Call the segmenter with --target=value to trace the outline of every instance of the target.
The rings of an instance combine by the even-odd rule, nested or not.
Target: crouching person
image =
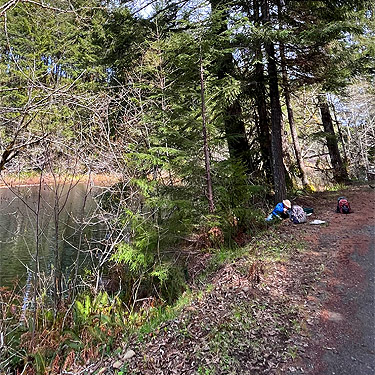
[[[271,221],[275,219],[280,219],[280,220],[284,219],[289,218],[289,216],[288,209],[289,211],[291,207],[291,203],[290,201],[286,199],[276,205],[274,209],[271,213],[265,220],[267,221]]]

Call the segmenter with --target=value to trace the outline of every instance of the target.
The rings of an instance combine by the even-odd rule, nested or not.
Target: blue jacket
[[[272,215],[278,216],[284,212],[284,204],[281,202],[277,204],[272,212]]]

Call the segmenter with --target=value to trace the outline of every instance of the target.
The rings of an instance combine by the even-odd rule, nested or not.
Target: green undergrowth
[[[245,247],[237,247],[235,248],[225,248],[215,249],[211,251],[211,256],[207,265],[205,268],[197,278],[197,282],[204,284],[209,280],[209,277],[219,270],[222,267],[226,264],[232,263],[248,254],[248,249]]]
[[[326,186],[325,189],[325,191],[334,192],[338,192],[346,189],[349,187],[344,183],[338,183],[330,186]]]
[[[220,286],[208,284],[202,294],[198,296],[194,293],[182,301],[182,307],[188,305],[193,302],[189,310],[185,310],[182,314],[170,315],[160,315],[158,320],[153,320],[154,326],[148,325],[148,329],[137,344],[133,343],[136,352],[141,353],[148,348],[152,337],[153,345],[151,352],[145,351],[142,359],[138,361],[136,374],[142,373],[142,367],[147,368],[148,361],[153,361],[154,353],[158,360],[168,361],[168,357],[162,360],[154,350],[161,343],[167,347],[165,349],[168,353],[170,343],[173,342],[173,352],[179,355],[179,359],[186,362],[195,364],[195,374],[209,374],[214,375],[248,373],[269,373],[273,370],[272,365],[278,366],[288,360],[293,359],[298,355],[298,349],[293,339],[294,336],[300,334],[303,328],[300,322],[304,313],[303,308],[290,302],[287,296],[273,296],[266,293],[244,298],[240,290],[234,290],[225,286]],[[130,370],[123,373],[134,373]]]
[[[255,244],[251,245],[250,253],[256,258],[260,260],[267,261],[287,261],[292,254],[297,251],[303,251],[304,247],[303,241],[299,238],[290,237],[290,236],[284,233],[280,233],[277,229],[277,227],[275,227],[268,231],[269,232],[264,233],[256,239]]]
[[[282,234],[280,233],[278,224],[274,224],[264,231],[258,233],[255,237],[251,239],[250,243],[242,247],[228,248],[224,247],[217,249],[212,249],[210,252],[211,256],[207,266],[198,278],[199,282],[203,282],[209,278],[209,276],[213,274],[226,264],[236,263],[236,261],[242,258],[246,258],[250,264],[255,261],[259,260],[265,262],[286,262],[292,254],[304,250],[304,244],[302,240],[298,238],[289,237],[287,234]]]
[[[139,341],[144,341],[148,335],[155,331],[161,324],[178,316],[184,307],[188,306],[194,298],[201,298],[202,294],[201,292],[195,293],[190,290],[186,290],[177,300],[173,305],[160,306],[150,309],[147,313],[147,317],[139,327],[134,326],[130,333],[137,336]],[[139,312],[134,314],[138,317],[141,312]]]
[[[239,373],[250,363],[250,370],[262,365],[265,356],[271,361],[283,360],[294,359],[297,355],[297,349],[289,339],[302,331],[300,321],[302,313],[300,307],[290,303],[287,297],[280,297],[273,300],[271,297],[241,300],[235,291],[234,301],[230,305],[223,318],[216,322],[214,318],[203,316],[212,322],[206,327],[202,317],[202,329],[209,332],[198,345],[204,350],[195,352],[193,360],[200,364],[197,370],[197,374],[209,374],[216,375],[226,373]],[[200,280],[200,291],[191,291],[180,298],[174,306],[166,306],[155,309],[150,313],[148,321],[134,332],[138,337],[139,341],[146,343],[150,336],[164,336],[177,335],[176,345],[188,345],[189,339],[195,342],[194,333],[188,330],[195,313],[179,315],[182,311],[194,301],[198,300],[207,301],[210,305],[210,297],[216,293],[216,286],[210,282],[208,276],[213,274],[226,264],[247,264],[251,264],[255,259],[263,261],[266,266],[270,262],[286,261],[293,253],[303,251],[303,242],[297,239],[279,233],[277,227],[261,234],[246,246],[233,249],[224,248],[211,250],[211,258],[207,267],[202,273]],[[177,321],[178,326],[171,326],[166,322]],[[208,361],[213,365],[205,365]]]
[[[210,293],[214,287],[211,283],[211,276],[227,264],[236,264],[240,265],[238,269],[241,273],[246,274],[248,270],[248,266],[257,260],[261,260],[267,268],[267,263],[276,262],[286,262],[292,254],[304,250],[304,243],[299,239],[291,238],[286,235],[280,235],[277,225],[268,230],[258,234],[249,244],[243,247],[211,249],[209,262],[197,279],[197,284],[202,288],[199,297],[201,298],[203,294]],[[179,311],[189,304],[193,299],[198,297],[198,294],[191,293],[184,296],[177,302],[175,306],[160,307],[152,312],[150,319],[144,326],[140,327],[139,332],[141,339],[154,330],[162,323],[177,316]],[[242,258],[246,262],[241,262]]]

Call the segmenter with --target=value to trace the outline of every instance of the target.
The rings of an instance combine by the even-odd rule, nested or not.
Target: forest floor
[[[207,265],[213,255],[208,253],[192,254],[190,267],[191,287],[198,297],[183,307],[174,318],[164,321],[144,335],[134,335],[127,340],[115,355],[86,367],[81,373],[163,375],[176,374],[199,375],[248,374],[371,375],[375,374],[374,276],[375,190],[364,185],[350,187],[341,191],[316,193],[294,199],[294,203],[315,209],[307,224],[294,225],[289,220],[270,227],[262,236],[252,239],[246,247],[246,253],[234,261],[228,261],[213,272],[207,272]],[[354,212],[348,215],[335,213],[337,198],[342,195],[347,196]],[[309,225],[315,219],[324,220],[325,224]]]

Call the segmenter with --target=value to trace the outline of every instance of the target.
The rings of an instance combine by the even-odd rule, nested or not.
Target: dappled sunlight
[[[335,322],[340,322],[344,320],[345,319],[343,315],[340,313],[332,311],[326,310],[322,310],[321,313],[321,317],[323,320],[327,320]]]

